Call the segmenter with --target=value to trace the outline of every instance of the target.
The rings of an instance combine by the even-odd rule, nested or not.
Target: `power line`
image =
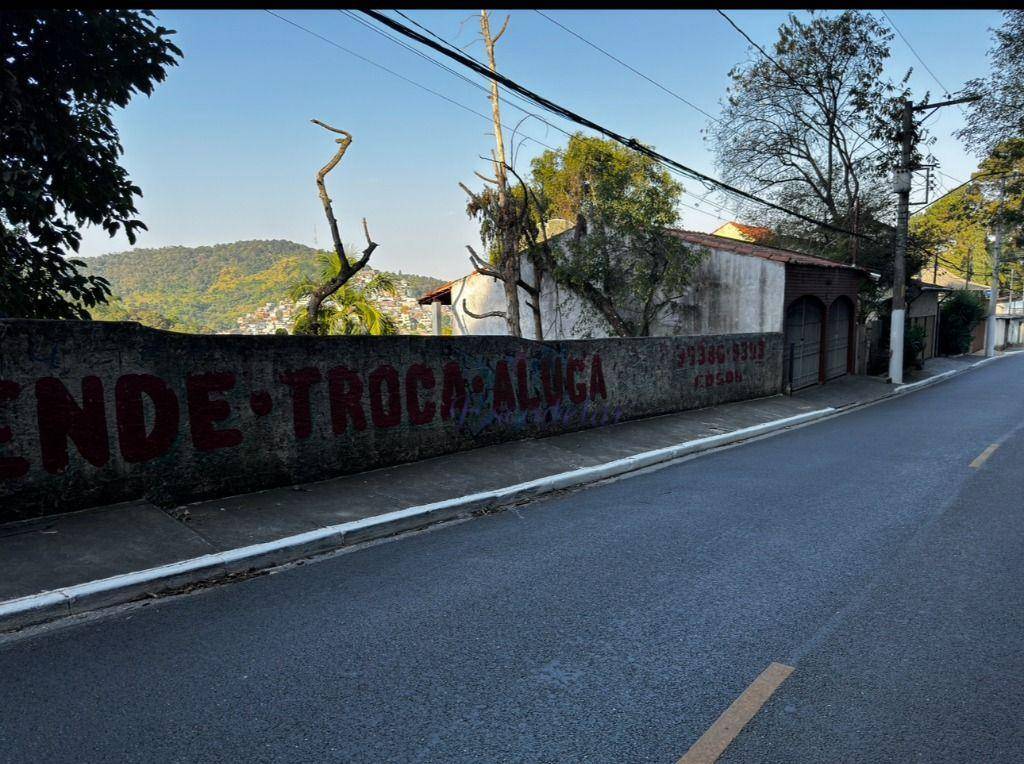
[[[347,53],[360,60],[384,71],[408,83],[448,102],[491,123],[492,117],[484,113],[480,112],[399,73],[369,58],[347,48],[309,29],[278,14],[268,10],[267,12],[281,20]],[[704,197],[700,197],[684,189],[683,193],[701,201],[716,207],[721,211],[732,214],[730,210]],[[459,73],[430,58],[425,58],[441,66],[447,70],[486,92],[485,88],[475,81],[469,80]],[[528,135],[520,133],[523,140],[530,140],[552,151],[560,150]],[[387,37],[424,57],[426,57],[418,51],[394,38]],[[532,112],[525,112],[530,116],[534,116],[546,124],[552,124]],[[675,174],[684,175],[674,168],[662,165]],[[566,135],[570,134],[557,126],[550,126]],[[370,26],[357,18],[365,26]],[[370,27],[376,31],[380,31],[375,27]],[[516,104],[507,104],[512,107]],[[523,111],[521,107],[515,107]],[[508,102],[503,99],[504,104]],[[384,34],[381,30],[379,34]]]
[[[720,15],[742,36],[779,70],[789,78],[791,82],[810,96],[811,95],[795,77],[772,57],[726,14],[720,10],[715,11]],[[860,160],[866,159],[885,150],[885,149],[872,142],[848,123],[841,121],[837,119],[839,123],[849,129],[866,143],[875,149],[861,157]],[[915,55],[918,56],[906,39],[893,23],[894,28]],[[937,172],[958,183],[960,180],[936,168]],[[920,124],[922,124],[936,112],[932,112],[922,119]],[[922,64],[931,73],[924,61],[918,57]],[[886,17],[892,23],[887,14],[882,10]],[[939,86],[946,90],[940,81]]]
[[[716,214],[685,203],[686,202],[680,202],[681,206],[703,214],[713,218],[721,222],[730,222],[730,218],[722,217]]]
[[[538,14],[591,47],[657,87],[671,96],[704,115],[717,124],[721,121],[703,109],[661,83],[655,80],[573,30],[540,10],[534,8],[534,12]]]
[[[479,82],[468,77],[410,45],[356,15],[352,11],[339,9],[339,13],[347,16],[367,28],[449,73],[463,81],[489,95],[489,89]],[[568,136],[568,132],[553,123],[549,122],[539,115],[526,109],[499,96],[499,101],[504,104],[537,119],[544,124]]]
[[[921,64],[943,91],[945,98],[951,98],[951,92],[939,79],[923,59],[917,52],[906,37],[885,10],[881,10],[882,13],[914,56]]]
[[[718,14],[751,45],[755,48],[796,86],[813,99],[814,97],[791,73],[769,54],[726,14],[721,9],[715,9]],[[852,126],[839,119],[837,114],[836,121],[846,127],[874,149],[875,153],[885,150],[878,146]],[[868,154],[862,159],[872,155]]]
[[[406,36],[439,52],[484,76],[503,85],[508,89],[519,93],[543,108],[570,121],[595,131],[657,161],[676,168],[688,177],[714,185],[731,194],[760,204],[817,226],[842,234],[870,239],[867,235],[845,229],[800,213],[742,190],[687,166],[642,144],[636,138],[629,138],[559,105],[499,73],[491,71],[461,52],[450,50],[401,23],[379,12],[372,10],[360,10],[365,14]]]
[[[457,71],[409,44],[400,40],[359,17],[349,10],[340,11],[362,25],[393,42],[427,60],[437,67],[480,90],[490,96],[489,88]],[[557,125],[551,123],[538,114],[527,110],[499,95],[498,99],[506,105],[542,122],[542,123],[566,136],[571,134]],[[417,25],[442,42],[446,42],[443,38],[431,32],[419,24]],[[526,103],[530,102],[517,93],[509,93],[515,98]],[[410,17],[398,10],[394,11],[404,18]],[[450,43],[446,43],[455,48]]]
[[[463,54],[465,51],[459,48],[427,27],[406,14],[399,9],[393,9],[397,14],[428,34],[446,46]],[[474,17],[472,15],[466,19]]]
[[[951,91],[945,86],[912,45],[909,40],[902,32],[887,12],[883,9],[881,12],[892,27],[907,46],[911,52],[942,90],[946,98],[952,98]],[[941,174],[953,181],[959,183],[963,183],[961,180],[952,176],[935,167],[937,173]],[[921,121],[922,124],[934,115],[938,113],[939,109],[935,109],[927,115]],[[959,107],[962,113],[967,113],[965,108],[961,103]]]
[[[994,177],[998,177],[1007,173],[982,173],[974,176],[969,180],[961,182],[955,187],[945,192],[945,193],[933,200],[923,207],[915,211],[912,215],[919,214],[939,201],[966,186],[979,181],[981,178]]]
[[[305,32],[362,61],[386,72],[420,89],[446,101],[463,110],[480,117],[490,123],[493,121],[491,116],[476,110],[431,88],[413,80],[328,38],[318,33],[268,9],[264,9],[269,14]],[[551,150],[556,150],[551,146],[527,135],[523,137]]]

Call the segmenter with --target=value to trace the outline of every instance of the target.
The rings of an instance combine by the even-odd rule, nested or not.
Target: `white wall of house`
[[[783,331],[783,310],[785,283],[785,266],[781,262],[719,250],[710,250],[694,273],[693,282],[654,326],[653,335],[703,335],[708,334],[778,332]],[[505,303],[503,285],[496,279],[475,273],[453,283],[452,289],[453,333],[458,334],[507,335],[507,325],[503,317],[476,319],[467,314],[465,307],[478,316],[493,311],[504,311]],[[608,337],[607,324],[572,292],[555,284],[549,276],[542,285],[541,301],[545,340]],[[532,310],[525,304],[530,297],[520,289],[521,326],[523,337],[535,338]],[[533,270],[530,263],[523,260],[523,281],[533,284]]]

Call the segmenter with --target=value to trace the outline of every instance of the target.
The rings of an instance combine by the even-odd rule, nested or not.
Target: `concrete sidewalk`
[[[913,373],[903,391],[875,377],[848,377],[789,396],[778,396],[635,421],[541,439],[512,442],[340,478],[197,503],[166,510],[141,501],[0,526],[0,632],[46,620],[278,564],[366,540],[524,501],[551,491],[570,488],[832,414],[937,381],[977,365],[979,357],[935,358],[925,371]]]

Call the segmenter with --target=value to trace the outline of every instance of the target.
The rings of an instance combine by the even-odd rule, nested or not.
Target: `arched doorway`
[[[847,297],[839,297],[828,309],[828,325],[826,337],[826,379],[834,379],[847,373],[849,369],[850,338],[852,333],[853,313],[853,306]]]
[[[791,304],[786,313],[785,328],[785,351],[786,373],[790,383],[790,388],[794,390],[820,382],[822,325],[824,316],[822,303],[811,297],[802,297]]]

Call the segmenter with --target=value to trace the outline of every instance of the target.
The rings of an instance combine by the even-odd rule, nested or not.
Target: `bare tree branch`
[[[316,183],[325,214],[328,221],[339,266],[338,274],[312,291],[307,308],[310,332],[315,335],[320,335],[322,328],[320,321],[320,311],[322,303],[336,292],[367,264],[371,255],[378,245],[372,241],[365,218],[362,222],[367,244],[360,257],[354,264],[349,261],[342,242],[337,220],[334,214],[332,202],[326,190],[325,178],[341,161],[352,141],[352,135],[346,131],[335,128],[317,119],[312,119],[311,122],[343,137],[335,139],[339,148],[329,162],[322,167],[316,176]]]
[[[465,299],[464,298],[462,303],[463,307],[463,312],[471,317],[475,319],[483,319],[493,317],[507,318],[507,314],[503,311],[494,311],[481,314],[476,314],[469,310]]]
[[[496,44],[505,32],[509,24],[510,19],[510,15],[507,15],[505,20],[500,30],[496,36],[492,39],[492,44]]]
[[[470,254],[470,260],[476,271],[484,275],[488,276],[504,282],[504,274],[494,268],[488,263],[478,256],[470,245],[465,245]]]

